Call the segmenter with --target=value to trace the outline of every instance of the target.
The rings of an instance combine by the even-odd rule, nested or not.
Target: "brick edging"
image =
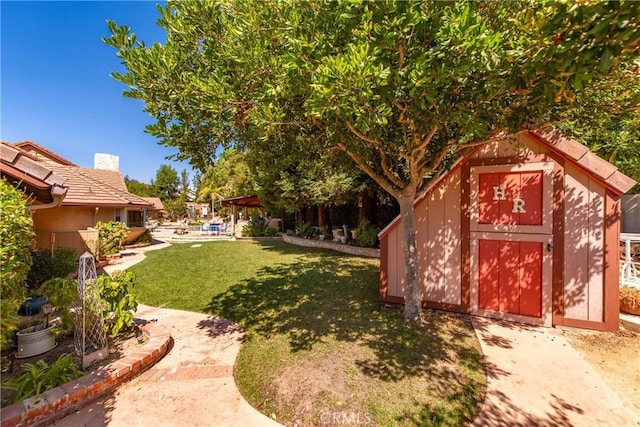
[[[1,409],[1,427],[39,426],[46,425],[60,419],[81,408],[101,396],[113,390],[121,384],[138,375],[155,364],[168,352],[171,339],[171,334],[165,326],[155,323],[147,323],[139,328],[147,336],[148,342],[134,353],[126,356],[102,368],[63,385],[44,392],[39,397],[32,397]]]
[[[300,238],[288,235],[283,235],[283,240],[288,243],[300,246],[307,247],[320,248],[332,250],[353,255],[374,258],[380,258],[380,250],[378,249],[361,247],[348,245],[325,240],[324,241],[312,239],[308,239]]]

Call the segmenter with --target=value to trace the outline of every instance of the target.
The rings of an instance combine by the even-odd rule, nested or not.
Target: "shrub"
[[[43,392],[49,390],[78,378],[84,374],[74,363],[72,355],[65,353],[50,365],[43,360],[39,360],[35,363],[26,363],[27,371],[15,378],[5,383],[3,387],[14,391],[14,395],[11,399],[11,403],[18,402],[33,396],[38,396]]]
[[[30,289],[35,290],[47,280],[58,277],[65,277],[77,269],[76,256],[75,248],[64,248],[52,250],[44,248],[32,252],[32,256],[33,262],[28,274],[27,281]]]
[[[377,235],[379,230],[367,221],[367,220],[363,220],[355,231],[355,238],[358,245],[365,247],[376,247],[378,238]]]
[[[243,237],[260,237],[265,236],[269,227],[264,219],[255,215],[251,215],[249,219],[248,223],[244,226],[241,232]]]
[[[112,278],[107,275],[98,276],[98,281],[101,299],[105,302],[106,306],[104,312],[105,327],[108,333],[112,335],[116,335],[122,330],[132,326],[138,303],[134,295],[129,292],[131,288],[135,285],[135,276],[133,272],[125,271],[115,271]]]
[[[302,237],[308,238],[312,237],[314,233],[314,229],[310,223],[302,223],[298,228],[298,235]]]
[[[122,243],[124,242],[127,236],[128,228],[124,223],[117,221],[111,221],[107,223],[97,222],[95,227],[98,231],[98,244],[99,256],[102,256],[114,254],[118,252]]]
[[[71,279],[53,278],[43,283],[40,288],[40,292],[55,309],[60,313],[62,324],[62,328],[65,330],[71,330],[72,320],[68,308],[78,297],[77,280]],[[49,325],[49,320],[47,316],[46,323],[47,328]]]
[[[619,290],[619,294],[620,302],[621,306],[627,307],[635,311],[640,311],[640,288],[635,287],[626,285],[622,285]]]
[[[277,235],[278,231],[274,228],[267,225],[268,226],[264,229],[263,234],[264,237],[272,237]]]
[[[32,261],[30,250],[34,236],[32,219],[26,207],[25,195],[4,180],[0,179],[0,238],[0,290],[1,294],[0,307],[0,345],[4,346],[11,339],[13,331],[18,327],[18,321],[16,315],[18,308],[26,296],[26,287],[25,283]]]

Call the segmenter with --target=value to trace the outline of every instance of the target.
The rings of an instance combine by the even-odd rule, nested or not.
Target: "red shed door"
[[[545,192],[544,170],[511,171],[507,170],[492,171],[489,167],[483,167],[475,174],[476,204],[472,230],[476,229],[477,251],[477,309],[538,318],[543,317],[543,286],[545,279],[545,271],[551,271],[544,268],[545,256],[545,252],[551,250],[551,238],[549,234],[551,217],[544,208],[552,205],[551,192]]]
[[[543,244],[539,242],[518,242],[483,239],[479,241],[478,304],[480,309],[537,317],[542,317],[542,274]]]

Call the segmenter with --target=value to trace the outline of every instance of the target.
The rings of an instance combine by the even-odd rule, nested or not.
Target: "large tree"
[[[175,147],[196,166],[205,164],[214,154],[216,145],[237,141],[268,155],[273,146],[298,141],[320,156],[340,151],[398,201],[401,215],[405,274],[405,320],[419,320],[421,309],[421,288],[418,278],[413,203],[464,148],[512,135],[524,126],[533,127],[561,120],[572,109],[605,109],[611,106],[593,104],[608,98],[592,95],[592,88],[614,86],[623,78],[637,88],[637,66],[640,2],[591,2],[523,1],[495,2],[389,2],[319,2],[230,0],[213,2],[169,2],[160,12],[158,24],[167,31],[166,43],[146,47],[127,27],[109,23],[112,36],[104,41],[115,48],[127,71],[112,75],[130,87],[125,95],[144,100],[147,110],[157,121],[146,129],[164,144]]]
[[[180,192],[180,182],[177,171],[172,167],[168,165],[161,165],[159,169],[156,172],[155,178],[151,183],[157,196],[164,202],[169,201],[179,196]]]
[[[153,185],[142,182],[125,176],[124,179],[127,190],[131,193],[143,197],[156,197],[156,189]]]
[[[212,193],[225,198],[230,197],[252,195],[256,193],[256,185],[255,180],[245,159],[245,153],[237,147],[228,147],[221,152],[219,156],[205,171],[202,177],[203,184],[202,191],[206,193]]]

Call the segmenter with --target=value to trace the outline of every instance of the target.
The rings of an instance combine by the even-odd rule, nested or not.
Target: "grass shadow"
[[[294,262],[276,263],[260,268],[254,276],[231,286],[225,291],[212,297],[203,311],[224,317],[239,323],[247,333],[246,339],[267,341],[276,336],[285,336],[291,354],[309,352],[317,348],[344,343],[357,343],[368,350],[353,355],[355,369],[365,376],[375,380],[390,384],[409,379],[421,379],[430,382],[430,387],[448,401],[448,405],[424,408],[426,419],[468,421],[472,419],[484,390],[483,380],[472,379],[468,372],[482,373],[482,355],[478,349],[468,317],[444,312],[427,311],[423,325],[417,326],[404,323],[401,310],[385,309],[379,300],[379,279],[377,261],[323,251],[312,251],[277,242],[265,242],[260,244],[263,250],[276,252],[294,258]],[[420,423],[423,418],[410,411],[395,421],[403,423]]]

